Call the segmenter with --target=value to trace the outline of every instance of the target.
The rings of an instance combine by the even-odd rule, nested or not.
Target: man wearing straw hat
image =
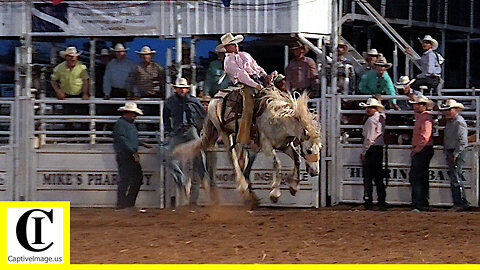
[[[205,80],[205,95],[209,95],[210,97],[214,97],[217,92],[221,89],[227,88],[230,80],[223,75],[225,74],[224,67],[224,62],[226,51],[224,47],[223,48],[220,43],[215,49],[217,55],[217,59],[210,62],[206,75]],[[223,77],[222,81],[219,80]]]
[[[252,123],[254,104],[254,100],[255,92],[261,90],[268,85],[270,79],[264,69],[260,67],[250,54],[244,52],[240,52],[238,46],[239,42],[243,41],[243,36],[239,35],[235,36],[231,33],[227,33],[221,37],[221,42],[220,46],[225,48],[227,53],[224,62],[225,73],[228,75],[234,84],[240,83],[244,85],[242,89],[243,103],[243,110],[237,137],[237,143],[245,145],[251,143],[250,130]]]
[[[103,80],[104,81],[103,86],[104,99],[117,98],[127,98],[128,79],[130,75],[135,68],[136,67],[136,63],[126,57],[126,53],[130,48],[125,48],[123,44],[117,43],[114,48],[109,49],[114,52],[115,58],[108,63]]]
[[[119,177],[117,193],[117,210],[135,210],[135,204],[138,193],[142,184],[143,175],[138,152],[138,147],[141,145],[147,148],[152,148],[152,146],[140,141],[138,135],[138,131],[134,124],[135,119],[139,115],[143,115],[143,112],[138,108],[136,103],[132,102],[128,102],[124,106],[119,108],[118,111],[122,112],[122,116],[115,124],[113,131],[113,135],[114,139],[113,144],[116,155],[116,159],[118,166],[118,171]]]
[[[360,158],[363,164],[364,174],[364,208],[371,211],[373,204],[373,190],[372,179],[375,183],[377,192],[378,205],[380,210],[386,210],[386,204],[385,200],[386,196],[385,188],[383,180],[383,150],[384,140],[385,120],[384,107],[378,99],[374,98],[369,98],[366,103],[360,103],[361,108],[365,108],[366,114],[368,118],[363,127],[363,135],[364,139]]]
[[[428,110],[429,108],[433,107],[433,102],[424,96],[420,95],[409,101],[413,106],[415,114],[415,122],[412,139],[411,158],[411,167],[409,177],[411,185],[412,203],[412,212],[428,211],[429,203],[429,165],[434,153],[433,146],[433,139],[432,135],[433,131],[433,119]]]
[[[375,68],[375,62],[377,62],[378,58],[384,55],[382,55],[382,54],[377,51],[377,49],[372,48],[367,51],[362,53],[363,58],[365,59],[365,63],[362,68],[360,72],[358,73],[358,77],[360,78],[366,73],[371,70]]]
[[[136,98],[144,97],[149,98],[165,98],[165,72],[162,66],[155,62],[153,62],[153,58],[156,54],[156,51],[152,50],[149,46],[144,46],[140,51],[136,51],[137,55],[142,59],[142,62],[135,67],[131,75],[132,85],[130,86],[129,93],[130,95],[134,94]],[[138,88],[131,88],[135,86]]]
[[[375,70],[371,70],[362,76],[361,81],[359,85],[359,93],[362,94],[375,95],[379,94],[396,95],[392,80],[386,71],[387,69],[391,68],[392,64],[387,62],[386,58],[382,56],[383,57],[379,57],[377,62],[375,62]],[[396,99],[392,99],[390,102],[394,109],[399,109]]]
[[[464,210],[468,209],[469,205],[465,195],[462,179],[462,168],[465,162],[467,152],[466,148],[468,143],[468,132],[467,125],[463,117],[459,113],[459,111],[464,109],[464,105],[453,99],[448,99],[445,104],[440,104],[439,109],[447,120],[444,132],[444,150],[448,167],[448,174],[450,179],[452,198],[455,210]]]
[[[424,85],[430,87],[428,88],[436,89],[440,82],[442,69],[440,68],[444,61],[444,58],[438,53],[436,51],[439,45],[438,41],[434,39],[429,35],[425,35],[425,37],[419,41],[422,43],[423,52],[422,56],[414,60],[420,61],[420,65],[421,73],[416,77],[416,81],[412,87],[415,89],[419,89],[419,86]],[[407,48],[406,53],[413,56],[413,52]]]
[[[66,60],[55,67],[51,76],[51,84],[56,94],[57,98],[62,100],[68,97],[82,96],[82,99],[89,99],[88,86],[88,80],[89,78],[86,66],[78,62],[78,57],[82,52],[78,53],[76,47],[69,47],[65,50],[60,52],[60,56]]]
[[[166,135],[166,139],[169,145],[169,154],[170,158],[167,163],[168,173],[178,186],[185,192],[188,198],[186,186],[186,181],[185,176],[180,166],[180,162],[171,153],[177,145],[198,139],[197,128],[200,128],[206,116],[206,112],[203,106],[198,99],[188,93],[190,86],[185,78],[178,78],[173,86],[175,93],[166,100],[163,110],[163,115],[164,127]],[[203,156],[200,154],[193,158],[193,170],[192,187],[190,199],[190,203],[193,205],[197,203],[199,189],[199,185],[206,174],[206,170]]]
[[[296,41],[294,45],[290,48],[294,56],[285,69],[285,76],[286,86],[287,90],[292,91],[298,91],[311,90],[315,83],[315,81],[318,77],[318,71],[317,66],[315,62],[312,58],[305,56],[308,50],[305,45],[298,41]]]

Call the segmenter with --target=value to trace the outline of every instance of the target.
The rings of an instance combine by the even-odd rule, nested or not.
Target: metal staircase
[[[403,53],[419,68],[421,67],[416,59],[420,57],[407,42],[403,39],[383,17],[365,0],[354,0],[375,22],[396,45],[396,46],[400,48]],[[413,56],[405,52],[408,48],[412,52]]]

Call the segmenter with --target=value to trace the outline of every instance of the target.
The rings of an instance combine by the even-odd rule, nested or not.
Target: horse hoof
[[[273,203],[277,203],[279,199],[279,197],[270,196],[270,199]]]
[[[295,196],[297,192],[297,190],[292,187],[289,187],[289,191],[292,196]]]

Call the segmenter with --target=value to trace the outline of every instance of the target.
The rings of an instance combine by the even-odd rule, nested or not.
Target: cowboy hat
[[[359,102],[359,106],[363,108],[372,107],[376,107],[380,109],[384,109],[384,107],[379,100],[373,97],[372,98],[368,98],[366,103],[361,102],[360,104]]]
[[[123,44],[119,43],[117,43],[114,48],[111,48],[109,49],[115,52],[125,52],[129,50],[129,48],[125,48]]]
[[[274,82],[277,83],[285,79],[285,76],[282,74],[278,74],[275,79]]]
[[[448,110],[452,108],[457,108],[461,110],[465,109],[464,108],[464,105],[461,103],[460,103],[453,99],[449,99],[444,103],[446,104],[440,104],[439,106],[439,110]]]
[[[143,115],[143,111],[138,108],[136,103],[132,102],[127,102],[125,105],[125,106],[119,108],[118,111],[121,111],[134,112],[140,115]]]
[[[348,51],[349,47],[344,40],[340,39],[338,41],[338,47],[345,47],[345,50]]]
[[[67,49],[63,51],[60,51],[60,55],[63,59],[64,58],[68,55],[73,56],[78,56],[83,52],[77,52],[77,49],[74,47],[67,47],[69,48],[65,48]]]
[[[411,100],[407,101],[411,104],[418,104],[423,103],[427,105],[429,107],[433,107],[434,104],[433,101],[432,101],[426,97],[422,95],[416,95],[413,100]]]
[[[180,88],[188,88],[191,86],[187,83],[189,82],[184,78],[177,78],[175,82],[175,84],[173,84],[173,87]]]
[[[100,56],[109,56],[110,55],[110,51],[107,49],[102,49],[100,53]]]
[[[398,82],[395,83],[395,87],[401,89],[403,89],[408,86],[412,84],[416,79],[409,80],[411,79],[407,76],[401,76],[398,81]]]
[[[299,41],[295,41],[295,43],[294,43],[290,46],[290,50],[294,51],[294,50],[298,49],[303,48],[304,52],[305,50],[305,55],[309,50],[309,48]]]
[[[220,44],[216,46],[215,51],[217,53],[226,53],[226,51],[222,44]]]
[[[423,39],[419,39],[419,40],[422,44],[425,41],[430,41],[432,44],[432,50],[436,50],[437,49],[439,45],[438,41],[432,38],[433,37],[429,35],[425,35]]]
[[[362,56],[365,58],[367,55],[379,57],[383,56],[383,54],[379,53],[378,53],[377,49],[370,49],[366,52],[364,52],[363,51]]]
[[[222,44],[218,45],[222,47],[223,47],[227,45],[234,44],[236,44],[242,41],[243,41],[244,37],[241,35],[233,36],[233,34],[231,33],[225,33],[220,39],[222,43]]]
[[[388,69],[392,67],[392,64],[387,62],[386,58],[382,56],[380,57],[379,57],[377,61],[373,64],[380,66],[385,67]]]
[[[199,98],[200,103],[201,102],[210,102],[212,98],[210,96],[206,95],[205,95]]]
[[[156,51],[152,51],[150,47],[149,46],[145,46],[143,47],[142,47],[141,51],[136,51],[137,54],[142,55],[156,54]]]

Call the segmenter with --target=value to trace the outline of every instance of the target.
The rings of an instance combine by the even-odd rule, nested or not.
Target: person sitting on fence
[[[417,79],[412,87],[415,89],[419,89],[419,86],[424,85],[431,89],[436,90],[441,81],[442,65],[445,60],[442,55],[436,52],[439,45],[438,41],[434,39],[429,35],[426,35],[421,41],[423,49],[423,53],[421,57],[414,59],[420,61],[420,65],[421,73],[415,77]],[[414,55],[410,48],[406,48],[406,53],[412,56]]]
[[[104,99],[117,98],[127,98],[128,79],[130,75],[134,70],[136,66],[135,62],[126,57],[126,53],[130,48],[125,48],[123,44],[119,43],[114,46],[116,47],[109,49],[115,53],[115,59],[111,60],[108,64],[106,68],[105,74],[103,78],[103,89]]]
[[[377,51],[377,49],[371,49],[366,52],[363,52],[362,55],[364,57],[365,61],[365,63],[359,73],[357,74],[358,78],[360,78],[369,71],[373,69],[375,69],[375,62],[377,62],[378,58],[384,55],[382,55],[382,54]]]
[[[383,94],[392,95],[396,95],[394,88],[393,83],[390,77],[386,71],[387,69],[391,68],[392,64],[387,62],[386,58],[382,56],[378,60],[375,64],[375,70],[371,70],[362,76],[358,91],[360,94],[371,95]],[[393,108],[397,110],[399,109],[396,99],[391,99],[390,102]]]
[[[453,99],[448,99],[445,104],[440,104],[439,109],[443,114],[447,120],[444,132],[444,150],[448,167],[448,174],[450,179],[451,191],[454,206],[454,209],[461,211],[469,208],[469,204],[466,198],[463,184],[462,171],[463,166],[466,160],[468,139],[468,127],[463,117],[459,113],[459,111],[464,109],[464,105]]]
[[[410,80],[410,79],[406,74],[405,76],[401,76],[394,86],[397,90],[399,94],[403,94],[407,96],[411,100],[412,100],[417,96],[422,94],[422,93],[413,89],[412,89],[411,85],[417,80],[415,79]],[[407,101],[405,100],[401,100],[397,102],[397,103],[402,110],[411,110],[412,108],[411,104]]]
[[[285,73],[286,87],[289,91],[299,91],[312,90],[318,78],[318,71],[317,66],[315,62],[312,58],[305,56],[308,50],[300,41],[296,41],[294,45],[290,48],[294,56],[285,69]]]
[[[156,54],[156,51],[152,51],[150,47],[144,46],[141,50],[136,52],[142,60],[142,63],[138,64],[134,69],[130,76],[131,82],[129,86],[128,90],[130,97],[133,93],[136,98],[144,97],[147,98],[165,98],[165,72],[162,66],[155,62],[153,62],[153,58]]]
[[[364,176],[364,208],[371,211],[373,204],[373,189],[372,180],[374,180],[377,191],[378,205],[380,210],[386,210],[386,194],[383,179],[384,179],[383,170],[383,152],[384,140],[385,120],[384,107],[378,99],[374,98],[369,98],[366,103],[359,103],[360,107],[365,108],[365,111],[368,118],[363,127],[363,144],[360,158],[363,164]]]
[[[68,97],[76,97],[81,95],[83,99],[89,99],[88,86],[89,74],[88,76],[87,67],[78,61],[78,57],[82,52],[78,53],[76,47],[69,47],[64,51],[60,52],[61,57],[65,59],[65,61],[55,67],[51,76],[51,84],[55,92],[58,99],[62,100]]]

